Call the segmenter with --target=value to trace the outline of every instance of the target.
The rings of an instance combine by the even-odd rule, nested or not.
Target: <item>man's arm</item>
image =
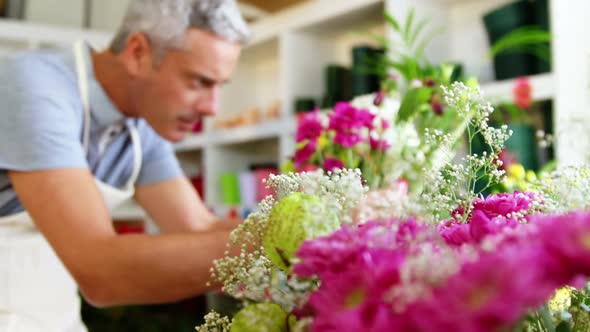
[[[207,291],[206,283],[209,279],[209,270],[213,260],[223,256],[229,236],[229,231],[217,231],[204,233],[174,234],[157,236],[141,235],[117,236],[112,226],[112,221],[91,175],[87,169],[59,169],[27,172],[8,172],[18,196],[38,227],[77,282],[83,294],[93,305],[104,306],[174,301]]]
[[[238,224],[240,220],[226,220],[222,221],[217,218],[206,208],[195,189],[184,176],[175,178],[151,184],[137,186],[135,197],[136,200],[156,223],[159,227],[161,232],[170,234],[197,231],[207,231],[229,229],[235,228]]]

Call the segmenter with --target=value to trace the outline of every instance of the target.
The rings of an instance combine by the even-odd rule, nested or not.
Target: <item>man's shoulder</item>
[[[54,91],[62,87],[71,87],[76,85],[76,79],[75,74],[71,60],[71,53],[64,50],[38,50],[19,52],[5,57],[0,60],[0,85],[21,88],[28,87],[29,89],[42,88],[45,90]]]

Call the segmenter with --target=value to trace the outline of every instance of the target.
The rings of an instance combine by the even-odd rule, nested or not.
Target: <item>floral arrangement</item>
[[[232,235],[233,244],[243,247],[241,256],[228,256],[216,262],[211,274],[214,281],[223,285],[223,290],[243,302],[244,306],[231,320],[211,312],[197,331],[459,331],[587,331],[590,326],[590,299],[585,284],[590,272],[590,212],[590,172],[590,168],[563,168],[539,179],[525,192],[501,193],[483,197],[475,189],[475,183],[485,174],[487,187],[501,182],[505,176],[499,156],[510,133],[505,127],[493,128],[487,124],[494,109],[482,99],[480,91],[455,82],[450,88],[442,88],[445,103],[470,125],[466,126],[470,140],[481,133],[489,147],[489,153],[479,156],[470,152],[461,160],[448,159],[423,173],[429,175],[422,188],[422,195],[406,196],[402,215],[398,215],[399,202],[390,200],[385,189],[368,191],[360,171],[336,168],[327,172],[321,170],[272,176],[267,183],[277,194],[261,203],[259,212],[252,214]],[[439,145],[449,139],[443,133],[428,133],[426,144]],[[371,206],[371,214],[358,213],[361,206]]]
[[[377,60],[373,67],[381,77],[381,90],[373,94],[356,98],[351,103],[341,102],[325,112],[315,111],[303,117],[298,126],[296,138],[297,148],[290,164],[283,168],[285,172],[294,171],[307,171],[320,168],[328,172],[338,168],[360,169],[364,180],[370,189],[397,187],[402,191],[406,188],[413,194],[420,193],[424,179],[424,168],[429,169],[452,158],[462,141],[469,119],[459,117],[457,110],[445,102],[441,86],[450,84],[454,79],[454,66],[445,64],[437,66],[430,64],[424,55],[424,50],[434,35],[426,32],[427,20],[414,20],[414,12],[410,11],[405,23],[401,25],[390,15],[386,15],[387,20],[400,38],[399,45],[393,46],[380,36],[374,36],[387,55]],[[437,146],[428,140],[436,135],[444,139]],[[390,74],[393,69],[399,74]]]
[[[377,188],[381,186],[384,179],[386,169],[383,169],[384,159],[395,138],[391,122],[395,111],[399,108],[399,103],[380,94],[376,96],[368,96],[357,98],[351,102],[338,102],[329,113],[321,113],[317,110],[305,115],[300,122],[296,134],[297,149],[292,160],[292,166],[296,170],[309,170],[321,168],[327,171],[346,168],[351,169],[359,168],[370,187]]]

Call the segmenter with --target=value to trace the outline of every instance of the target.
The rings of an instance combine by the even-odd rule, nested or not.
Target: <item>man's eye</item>
[[[202,87],[209,88],[214,86],[215,84],[215,82],[208,79],[200,79],[199,81],[199,85]]]
[[[203,83],[202,80],[198,79],[192,79],[190,80],[189,81],[189,87],[195,89],[201,88],[203,87]]]

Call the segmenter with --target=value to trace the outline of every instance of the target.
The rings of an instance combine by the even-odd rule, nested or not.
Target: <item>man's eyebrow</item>
[[[188,77],[192,79],[200,80],[204,83],[213,85],[216,84],[225,84],[229,82],[229,80],[218,81],[215,79],[200,72],[196,71],[186,71],[185,74]]]

